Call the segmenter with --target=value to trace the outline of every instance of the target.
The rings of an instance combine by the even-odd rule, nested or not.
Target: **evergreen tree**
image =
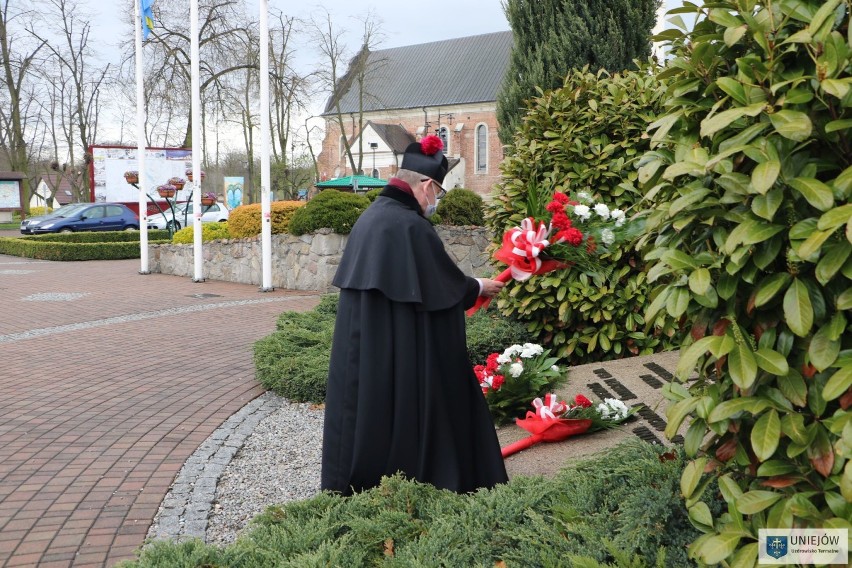
[[[656,11],[662,0],[504,0],[503,7],[514,34],[514,43],[510,64],[497,103],[497,115],[500,126],[499,137],[504,144],[510,143],[522,117],[526,113],[527,100],[535,96],[537,87],[545,91],[562,86],[564,78],[570,70],[588,65],[591,71],[603,68],[611,72],[634,68],[633,59],[646,59],[651,53],[650,35],[656,21]]]

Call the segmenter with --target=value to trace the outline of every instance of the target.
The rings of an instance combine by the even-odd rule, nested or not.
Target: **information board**
[[[90,167],[92,192],[91,199],[96,202],[139,202],[139,190],[126,182],[124,175],[126,171],[138,171],[137,147],[101,146],[91,146],[92,163]],[[156,189],[159,185],[165,184],[172,176],[187,179],[186,173],[192,166],[192,151],[187,149],[163,148],[147,148],[146,153],[145,187],[150,196],[159,199]],[[189,183],[176,195],[179,201],[184,200],[193,188],[193,184]]]

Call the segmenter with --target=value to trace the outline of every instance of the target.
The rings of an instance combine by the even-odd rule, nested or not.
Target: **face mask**
[[[423,213],[424,217],[428,218],[432,217],[435,213],[437,209],[437,200],[435,200],[435,203],[429,203],[427,196],[427,205]],[[431,183],[430,185],[429,193],[431,194]]]

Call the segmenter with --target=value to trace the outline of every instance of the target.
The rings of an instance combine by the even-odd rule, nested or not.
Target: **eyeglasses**
[[[428,181],[435,185],[439,189],[436,193],[436,199],[441,199],[446,196],[447,192],[444,188],[439,185],[436,181],[430,178],[424,178],[420,180],[421,182]]]

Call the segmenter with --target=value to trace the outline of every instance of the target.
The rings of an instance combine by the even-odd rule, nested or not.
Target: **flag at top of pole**
[[[137,0],[140,2],[141,22],[143,36],[143,40],[147,40],[149,34],[153,29],[153,13],[152,8],[155,0]]]

